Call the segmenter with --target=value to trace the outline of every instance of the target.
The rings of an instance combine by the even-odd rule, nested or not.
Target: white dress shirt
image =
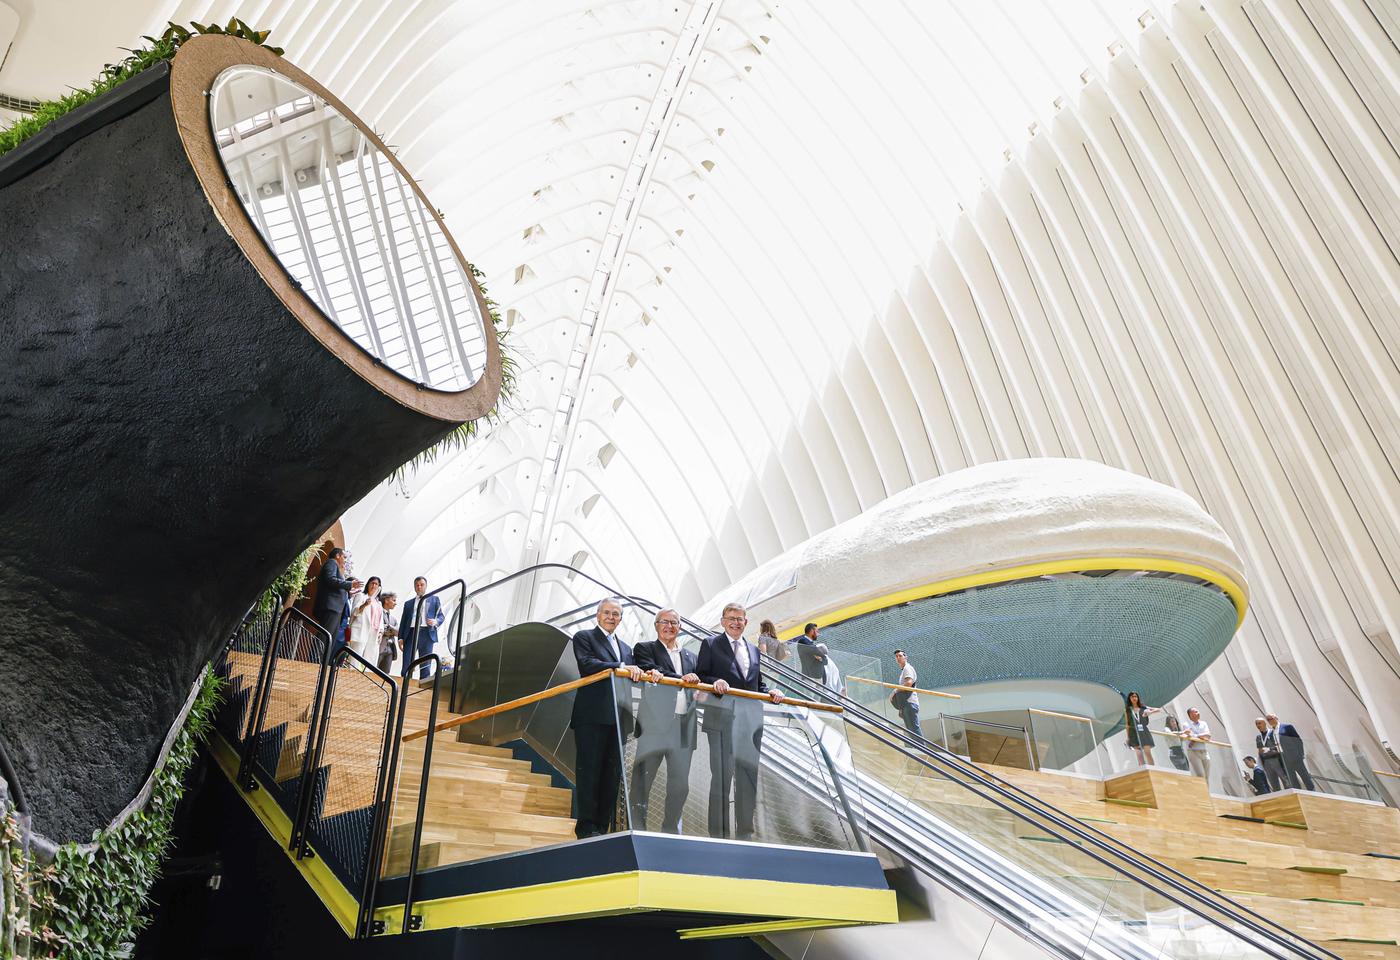
[[[667,646],[663,642],[662,646],[666,648],[671,663],[674,671],[678,677],[684,675],[683,661],[679,644],[673,649]],[[686,695],[684,690],[677,690],[674,714],[681,715],[686,712]]]
[[[610,650],[614,658],[618,663],[622,663],[623,659],[618,645],[613,634],[606,634],[605,636]]]

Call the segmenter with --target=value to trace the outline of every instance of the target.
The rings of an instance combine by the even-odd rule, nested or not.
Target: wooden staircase
[[[548,773],[533,772],[529,760],[516,759],[508,748],[467,743],[457,740],[453,729],[441,733],[434,742],[418,869],[425,869],[574,840],[571,790],[554,786]],[[416,740],[403,744],[384,867],[385,877],[406,873],[409,865],[422,773],[424,740]],[[407,733],[427,727],[430,688],[410,696],[403,730]],[[439,723],[455,717],[440,707],[437,718]]]
[[[1400,940],[1400,858],[1400,828],[1400,810],[1314,794],[1290,794],[1250,803],[1210,796],[1203,780],[1166,771],[1143,770],[1102,781],[1043,771],[979,764],[992,773],[1100,831],[1225,894],[1232,899],[1348,960],[1400,960],[1400,946],[1382,942]],[[1106,867],[1088,865],[1087,857],[966,789],[863,738],[853,740],[857,768],[884,781],[942,819],[1012,854],[1022,866],[1138,913],[1162,903],[1136,884],[1125,883]]]
[[[549,774],[533,772],[529,761],[513,758],[511,749],[460,742],[452,729],[435,739],[419,861],[420,870],[573,840],[572,791],[552,785]],[[343,668],[337,678],[334,708],[325,741],[323,818],[365,808],[372,800],[387,700],[383,689],[367,676],[353,676]],[[266,727],[284,726],[284,733],[274,779],[283,783],[301,774],[318,665],[294,660],[279,660],[270,689]],[[396,776],[382,876],[404,874],[409,866],[422,772],[424,740],[403,744]],[[408,701],[404,733],[426,728],[434,688],[414,680]],[[231,652],[227,666],[232,689],[252,689],[258,676],[260,656]],[[439,701],[438,723],[454,718]]]

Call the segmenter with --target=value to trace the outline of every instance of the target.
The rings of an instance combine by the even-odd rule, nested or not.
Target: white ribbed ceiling
[[[346,519],[359,570],[405,587],[414,572],[481,583],[538,558],[578,562],[599,577],[690,609],[773,555],[921,480],[990,459],[1065,455],[1100,460],[1185,489],[1227,528],[1244,558],[1255,605],[1236,643],[1183,697],[1239,738],[1265,706],[1314,735],[1371,749],[1400,738],[1400,480],[1400,271],[1394,250],[1400,233],[1400,12],[1394,0],[1215,0],[1168,7],[1108,0],[870,0],[576,3],[322,1],[149,4],[148,31],[164,20],[247,19],[377,128],[443,211],[459,245],[486,273],[523,371],[512,409],[472,448],[375,492]],[[7,67],[0,91],[35,94]]]

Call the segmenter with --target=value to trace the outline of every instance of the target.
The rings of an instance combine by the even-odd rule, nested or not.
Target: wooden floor
[[[1316,794],[1289,793],[1251,803],[1211,797],[1200,779],[1158,770],[1137,771],[1103,782],[991,764],[980,765],[1094,828],[1198,880],[1348,960],[1400,960],[1400,946],[1359,942],[1400,940],[1400,860],[1367,854],[1400,855],[1400,810]],[[1161,900],[1138,884],[1129,884],[1075,848],[1054,841],[1046,831],[978,797],[964,787],[872,745],[858,748],[856,766],[887,781],[931,812],[996,847],[1028,869],[1115,902],[1128,914],[1161,908]]]

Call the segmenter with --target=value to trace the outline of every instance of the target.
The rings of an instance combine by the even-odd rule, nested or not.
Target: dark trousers
[[[1285,748],[1282,763],[1287,775],[1289,784],[1294,788],[1311,791],[1315,789],[1314,783],[1304,761],[1304,754],[1302,750],[1292,751]]]
[[[378,656],[377,667],[383,673],[388,674],[392,667],[394,656],[394,652],[390,646],[386,645],[382,645]]]
[[[339,630],[343,615],[343,610],[314,610],[315,621],[330,635],[333,646],[337,640],[343,640],[343,634]]]
[[[678,715],[663,731],[645,728],[637,743],[637,754],[634,762],[631,795],[633,808],[632,825],[634,829],[646,830],[648,822],[649,796],[654,780],[663,760],[666,765],[666,787],[662,831],[678,835],[689,786],[689,774],[694,747],[685,745],[682,724],[686,720]]]
[[[605,832],[610,828],[614,816],[622,768],[617,727],[613,725],[593,724],[579,724],[573,728],[576,750],[575,775],[575,796],[576,835],[581,838]]]
[[[708,716],[706,734],[709,746],[711,779],[708,815],[708,829],[711,837],[722,838],[734,837],[742,841],[753,840],[762,732],[762,710],[758,702],[741,700],[735,703],[736,710],[717,716]],[[731,787],[734,795],[734,830],[730,829],[728,804]]]
[[[417,631],[416,643],[414,637],[414,632],[411,628],[404,633],[403,660],[401,667],[401,675],[406,677],[411,663],[419,657],[425,656],[433,652],[434,642],[431,634],[425,629]],[[431,674],[432,664],[424,663],[419,666],[419,679],[427,679]]]
[[[1271,792],[1286,789],[1286,775],[1282,756],[1274,755],[1262,759],[1261,763],[1268,781]]]
[[[919,706],[915,703],[907,703],[899,708],[901,720],[909,731],[919,737],[923,736],[920,723],[919,714]]]

